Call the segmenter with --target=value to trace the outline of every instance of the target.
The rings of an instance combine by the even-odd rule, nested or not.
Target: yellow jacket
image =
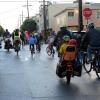
[[[14,41],[19,40],[20,40],[20,33],[19,35],[15,35],[15,32],[14,34]]]
[[[63,55],[66,49],[68,44],[67,43],[63,43],[60,48],[59,52],[62,56]]]

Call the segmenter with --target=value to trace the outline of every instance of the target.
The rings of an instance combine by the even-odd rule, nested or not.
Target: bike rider
[[[30,35],[29,40],[29,49],[31,50],[33,48],[35,54],[35,50],[34,45],[36,44],[37,40],[35,36],[34,35]]]
[[[36,50],[39,51],[41,50],[41,40],[40,33],[39,32],[35,32],[34,35],[35,36],[37,40],[36,45]]]
[[[66,26],[62,26],[60,27],[60,31],[58,31],[58,32],[53,43],[53,45],[57,47],[57,49],[58,51],[62,43],[63,39],[64,36],[67,35],[71,38],[71,33],[67,28]]]
[[[4,42],[6,38],[10,38],[11,36],[10,32],[8,30],[7,28],[3,35]]]
[[[8,44],[10,44],[11,49],[12,47],[12,43],[10,38],[11,36],[10,32],[9,32],[7,28],[6,31],[4,33],[3,38],[5,43],[5,47],[4,48],[6,49]]]
[[[66,36],[63,37],[64,41],[64,42],[61,46],[59,52],[60,61],[59,59],[59,65],[57,66],[59,71],[55,73],[60,77],[63,77],[64,74],[62,74],[66,71],[66,67],[68,63],[71,63],[73,65],[72,70],[72,75],[75,76],[73,75],[80,76],[81,76],[81,68],[83,68],[78,65],[77,56],[77,41],[74,39],[70,39],[70,37],[66,35]]]
[[[49,49],[50,49],[53,54],[55,52],[53,48],[53,44],[56,34],[53,30],[48,37],[47,41]]]
[[[100,49],[100,32],[96,29],[95,28],[94,23],[90,23],[87,28],[87,31],[82,40],[81,47],[82,49],[83,45],[83,44],[87,44],[87,52],[89,60],[90,62],[92,59],[93,48],[97,48]]]
[[[16,44],[20,45],[21,43],[20,35],[19,30],[20,29],[16,29],[13,34],[13,43],[14,47]]]

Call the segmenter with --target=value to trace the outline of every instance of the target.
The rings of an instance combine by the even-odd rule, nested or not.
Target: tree
[[[30,19],[26,19],[23,23],[20,28],[22,32],[23,31],[27,31],[32,32],[36,30],[37,29],[37,25],[35,21],[36,20]]]
[[[0,36],[3,36],[4,30],[2,26],[0,24]]]

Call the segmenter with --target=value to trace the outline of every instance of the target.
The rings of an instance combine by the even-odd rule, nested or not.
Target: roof
[[[54,17],[55,17],[61,14],[67,10],[73,10],[73,8],[77,8],[78,6],[78,4],[76,3],[68,3],[67,5],[66,3],[66,8],[60,12],[55,15]]]

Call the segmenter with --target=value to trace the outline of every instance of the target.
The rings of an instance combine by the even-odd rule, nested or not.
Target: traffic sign
[[[83,11],[83,15],[84,15],[86,19],[90,18],[90,17],[92,14],[92,10],[89,8],[85,8]]]

